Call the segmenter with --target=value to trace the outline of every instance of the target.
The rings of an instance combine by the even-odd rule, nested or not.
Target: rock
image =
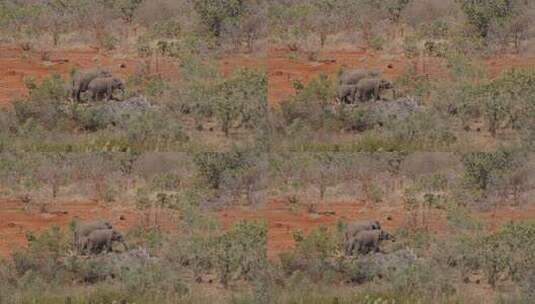
[[[326,216],[332,216],[336,215],[336,212],[334,211],[321,211],[323,212],[318,212],[318,214]]]
[[[368,109],[375,118],[377,124],[384,125],[387,121],[396,120],[403,120],[407,118],[411,114],[417,111],[419,107],[417,103],[414,99],[406,97],[391,101],[387,101],[381,100],[370,104]]]
[[[149,110],[153,108],[153,107],[144,96],[135,96],[127,99],[123,101],[113,101],[105,103],[102,107],[105,113],[113,118],[113,120],[117,120],[122,118],[126,116],[131,116],[138,115]]]

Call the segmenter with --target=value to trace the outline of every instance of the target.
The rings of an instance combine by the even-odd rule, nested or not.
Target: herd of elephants
[[[338,80],[336,92],[336,101],[351,104],[358,101],[363,102],[381,99],[381,93],[385,90],[392,89],[395,99],[395,91],[392,83],[387,80],[381,78],[379,72],[374,70],[359,69],[343,71]],[[82,93],[87,93],[89,101],[97,101],[114,99],[114,90],[121,90],[124,96],[125,85],[123,80],[114,77],[110,71],[99,68],[85,70],[76,72],[71,83],[67,84],[66,90],[71,99],[78,102],[82,101]]]
[[[90,255],[94,255],[112,252],[112,246],[114,242],[118,242],[122,244],[125,250],[129,249],[121,233],[114,229],[110,222],[105,220],[94,220],[96,221],[83,222],[77,223],[74,233],[74,245],[79,254]],[[379,221],[375,220],[360,220],[348,224],[344,233],[344,250],[346,255],[351,256],[361,254],[366,254],[380,251],[380,245],[382,241],[388,240],[395,241],[394,236],[382,229]]]

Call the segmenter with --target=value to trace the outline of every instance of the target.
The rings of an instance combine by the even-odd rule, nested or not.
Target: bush
[[[62,264],[59,258],[66,255],[68,249],[70,249],[70,241],[66,234],[56,226],[36,236],[32,233],[28,232],[26,236],[28,243],[28,248],[17,252],[13,253],[12,257],[15,269],[20,277],[28,273],[33,273],[38,276],[42,276],[46,280],[52,280],[60,278],[64,269]]]
[[[210,152],[200,153],[195,155],[193,161],[197,167],[199,176],[202,182],[206,183],[209,188],[216,189],[220,187],[225,174],[226,174],[230,171],[239,169],[247,165],[245,153],[241,151],[236,150],[229,152]]]
[[[13,107],[15,114],[20,124],[25,124],[29,119],[36,121],[46,128],[51,129],[59,125],[67,119],[67,115],[63,106],[62,102],[66,100],[66,93],[64,89],[64,83],[58,74],[53,74],[43,80],[41,84],[36,84],[32,78],[26,78],[25,83],[30,95],[28,99],[15,101]]]
[[[333,266],[331,259],[335,254],[338,247],[338,243],[336,239],[328,230],[325,226],[321,226],[308,235],[304,236],[299,232],[295,232],[293,236],[296,243],[296,248],[291,252],[280,254],[280,262],[283,270],[288,276],[297,271],[305,272],[312,280],[317,281],[321,280],[328,271],[333,270]]]
[[[118,43],[119,42],[117,38],[109,34],[103,34],[99,39],[99,43],[103,49],[108,50],[108,51],[113,50],[115,49]]]
[[[467,186],[476,191],[476,194],[487,196],[492,185],[496,186],[503,182],[504,178],[512,173],[521,164],[522,156],[519,152],[512,150],[503,148],[491,153],[489,152],[477,152],[465,154],[462,160],[464,167],[464,178]]]
[[[241,69],[233,73],[231,77],[223,79],[220,84],[216,85],[213,98],[215,106],[215,115],[221,126],[222,131],[228,136],[230,130],[235,122],[241,127],[246,127],[251,129],[262,128],[266,126],[267,102],[267,76],[264,72],[245,69]]]
[[[315,129],[322,129],[332,115],[329,105],[333,95],[329,79],[325,75],[321,75],[318,77],[313,79],[302,88],[292,100],[283,101],[280,106],[281,114],[287,125],[291,125],[298,121],[304,122],[311,127]]]
[[[519,1],[514,1],[492,0],[487,1],[475,0],[457,0],[460,4],[462,10],[467,17],[470,25],[474,27],[478,34],[483,38],[487,38],[492,25],[496,23],[502,25],[518,17],[527,6],[527,2]]]
[[[267,259],[267,227],[265,223],[261,222],[252,222],[240,221],[232,226],[230,230],[219,236],[216,242],[216,247],[215,266],[218,271],[220,279],[224,286],[228,286],[229,280],[237,280],[243,278],[250,281],[256,279],[256,275],[266,267]]]
[[[385,43],[385,39],[382,36],[378,35],[373,35],[375,36],[371,37],[369,43],[371,47],[375,50],[382,50]]]
[[[535,257],[533,253],[535,248],[535,244],[533,236],[535,232],[535,225],[529,222],[511,223],[502,226],[497,232],[485,235],[476,234],[467,241],[470,253],[464,258],[464,264],[470,269],[481,269],[485,274],[488,282],[494,288],[498,282],[498,278],[504,275],[516,282],[522,282],[529,278],[533,269]]]

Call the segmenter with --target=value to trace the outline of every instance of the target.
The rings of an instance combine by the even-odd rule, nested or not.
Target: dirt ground
[[[381,220],[385,229],[394,230],[403,225],[405,216],[399,207],[382,204],[371,209],[371,205],[361,201],[351,202],[341,202],[320,204],[314,213],[310,213],[303,207],[292,208],[286,200],[274,200],[259,208],[233,207],[220,211],[216,214],[221,220],[223,226],[228,227],[233,223],[241,219],[264,219],[268,226],[268,256],[273,257],[280,253],[293,247],[292,232],[300,230],[307,233],[322,224],[332,228],[339,218],[347,220],[376,218]],[[82,220],[98,219],[100,218],[107,219],[120,230],[124,230],[138,222],[141,215],[130,207],[126,207],[113,203],[111,208],[91,201],[70,201],[49,205],[46,213],[38,210],[25,211],[22,203],[14,200],[2,200],[0,204],[0,254],[7,255],[15,249],[26,244],[25,233],[29,231],[37,232],[55,225],[67,227],[69,222],[75,218]],[[433,220],[430,228],[435,231],[445,230],[445,219],[443,215],[433,212]],[[177,227],[176,223],[166,222],[165,228]],[[387,215],[392,220],[386,220]]]
[[[269,81],[268,92],[268,100],[271,105],[275,105],[283,99],[295,93],[292,85],[294,80],[306,82],[322,73],[334,81],[337,72],[340,67],[351,68],[363,68],[379,70],[387,79],[394,81],[411,66],[418,74],[425,75],[432,79],[444,79],[448,77],[447,64],[445,59],[434,57],[424,57],[416,59],[409,59],[401,54],[390,54],[363,49],[328,50],[320,52],[311,57],[306,53],[299,52],[295,53],[283,48],[274,48],[268,52],[268,77]],[[504,69],[535,66],[535,55],[501,55],[484,60],[483,64],[491,77],[495,76]]]
[[[294,246],[291,232],[300,231],[307,233],[323,224],[333,229],[338,219],[343,219],[347,221],[362,219],[379,219],[387,231],[395,231],[405,225],[408,217],[400,204],[382,203],[375,205],[361,201],[353,201],[335,202],[319,204],[313,213],[307,211],[305,207],[293,207],[285,200],[273,200],[259,208],[241,207],[234,207],[222,210],[216,214],[220,219],[223,227],[228,227],[233,223],[241,219],[264,219],[268,226],[268,256],[272,258]],[[27,231],[38,232],[56,225],[66,228],[72,219],[88,220],[93,219],[107,219],[122,232],[140,222],[141,216],[134,208],[120,203],[113,203],[109,205],[98,204],[92,201],[73,201],[59,202],[49,205],[45,213],[38,210],[25,211],[22,203],[15,200],[0,200],[0,256],[6,256],[14,250],[26,245],[25,235]],[[500,224],[510,221],[526,220],[535,218],[535,207],[506,207],[496,210],[475,214],[486,224],[489,229],[494,229]],[[448,232],[446,216],[444,211],[436,209],[431,211],[428,218],[429,230],[440,235]],[[162,228],[167,231],[176,229],[177,225],[176,221],[171,218],[161,219]]]
[[[6,45],[0,45],[0,105],[7,104],[14,99],[23,97],[28,94],[23,82],[26,77],[34,77],[38,82],[53,72],[59,73],[63,79],[68,79],[70,71],[73,67],[79,69],[91,68],[97,66],[105,67],[111,70],[113,74],[124,79],[146,67],[150,73],[161,75],[167,79],[173,80],[179,78],[179,60],[171,58],[157,57],[142,58],[117,51],[111,52],[102,52],[95,48],[57,49],[50,52],[47,60],[43,60],[41,54],[36,52],[23,52],[18,46]],[[223,74],[229,74],[238,67],[265,68],[265,60],[263,54],[252,54],[251,56],[243,55],[229,56],[219,59],[220,69]]]
[[[273,49],[268,52],[267,57],[239,55],[219,59],[221,71],[226,74],[239,67],[268,68],[268,99],[271,105],[277,104],[280,100],[294,93],[292,86],[292,80],[307,81],[321,72],[333,77],[340,66],[373,68],[381,70],[387,78],[394,79],[403,73],[407,65],[415,64],[418,71],[434,77],[448,77],[444,61],[436,58],[425,58],[414,63],[401,56],[362,50],[338,50],[321,52],[311,59],[306,53],[293,56],[287,49]],[[24,78],[30,76],[40,79],[55,71],[67,79],[71,67],[86,68],[99,65],[110,68],[114,73],[124,78],[134,73],[144,64],[149,65],[152,71],[170,79],[178,77],[178,60],[158,58],[140,58],[114,53],[105,53],[91,48],[50,51],[49,59],[44,61],[38,53],[23,53],[19,47],[0,45],[0,104],[9,104],[11,100],[25,95]],[[264,218],[268,225],[268,254],[272,256],[293,246],[291,234],[293,230],[301,230],[306,233],[322,224],[332,226],[340,217],[348,220],[374,218],[380,219],[388,230],[395,230],[406,222],[406,215],[399,204],[384,203],[376,206],[359,201],[338,202],[319,205],[313,214],[302,208],[291,208],[285,200],[274,200],[257,209],[238,207],[223,210],[218,213],[224,227],[241,218]],[[51,205],[46,212],[25,212],[22,203],[12,200],[0,200],[0,255],[7,255],[15,248],[25,245],[25,231],[39,231],[55,224],[66,226],[75,216],[82,219],[107,218],[120,229],[125,229],[138,221],[140,216],[133,208],[118,204],[108,207],[89,201],[58,202]],[[535,207],[525,208],[506,208],[478,214],[492,228],[505,221],[535,218]],[[535,57],[508,55],[485,60],[489,73],[495,75],[505,68],[535,66]],[[431,230],[437,232],[447,232],[447,226],[444,212],[434,210],[429,221]],[[168,222],[169,227],[175,227],[174,223]]]
[[[373,68],[379,70],[390,80],[395,80],[410,66],[415,67],[418,73],[426,74],[433,78],[448,78],[446,64],[443,59],[427,57],[411,61],[400,54],[394,55],[362,49],[325,50],[312,57],[305,53],[295,53],[283,48],[272,48],[265,54],[241,55],[225,56],[218,60],[222,74],[227,74],[239,67],[267,69],[268,77],[268,101],[272,106],[295,92],[292,86],[293,80],[306,81],[322,73],[334,78],[338,69],[343,66],[349,68]],[[159,57],[141,58],[120,52],[103,52],[95,48],[57,49],[50,52],[47,60],[43,60],[39,52],[23,52],[18,46],[8,45],[0,45],[0,104],[7,104],[15,98],[23,97],[27,94],[24,82],[25,77],[35,77],[38,81],[53,72],[59,73],[64,79],[68,79],[69,71],[74,67],[79,69],[101,66],[111,69],[114,74],[124,78],[134,73],[144,65],[149,67],[151,73],[160,74],[169,79],[178,79],[179,60]],[[487,59],[485,63],[491,75],[495,75],[505,68],[535,66],[535,56],[505,55]]]

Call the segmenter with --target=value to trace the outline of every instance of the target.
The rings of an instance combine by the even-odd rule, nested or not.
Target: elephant
[[[96,230],[103,229],[112,229],[112,225],[107,221],[99,220],[92,221],[83,223],[78,223],[74,232],[74,240],[75,246],[81,253],[84,249],[82,243],[87,236]]]
[[[339,85],[356,85],[360,82],[359,81],[365,78],[376,78],[380,76],[380,74],[378,71],[374,70],[357,69],[355,70],[351,70],[345,71],[340,75],[339,80]]]
[[[86,250],[91,254],[98,254],[104,251],[107,252],[112,252],[112,243],[116,241],[122,243],[126,251],[128,248],[123,237],[121,233],[113,229],[99,229],[95,230],[89,234],[84,242]]]
[[[375,220],[363,220],[359,221],[356,221],[349,224],[346,228],[344,235],[344,241],[346,246],[346,252],[349,253],[350,251],[351,240],[359,233],[362,231],[373,230],[380,230],[381,228],[379,221]]]
[[[112,75],[110,71],[98,68],[94,68],[96,69],[91,69],[83,71],[78,72],[73,76],[72,85],[72,100],[80,102],[81,100],[81,93],[86,92],[88,89],[90,82],[96,78],[101,77],[111,77]]]
[[[95,101],[104,99],[107,100],[113,99],[113,94],[114,90],[119,89],[124,95],[124,82],[118,78],[112,77],[100,77],[94,79],[90,82],[88,87],[88,91],[90,95],[90,100]]]
[[[72,83],[67,83],[63,85],[63,89],[64,97],[67,99],[72,100],[73,92],[73,87]]]
[[[354,85],[340,84],[337,88],[336,92],[336,96],[337,102],[351,103],[354,102],[354,99],[356,91],[356,85]]]
[[[379,229],[373,230],[367,230],[361,231],[354,237],[350,241],[348,245],[348,254],[351,255],[355,253],[355,251],[360,254],[367,254],[371,252],[379,252],[380,249],[379,244],[384,240],[395,240],[394,236],[387,232]]]
[[[359,81],[356,88],[356,92],[355,97],[362,102],[368,101],[373,98],[374,102],[375,101],[380,99],[380,94],[382,90],[393,89],[392,83],[387,80],[376,78],[364,78]],[[394,94],[395,97],[395,91]]]

